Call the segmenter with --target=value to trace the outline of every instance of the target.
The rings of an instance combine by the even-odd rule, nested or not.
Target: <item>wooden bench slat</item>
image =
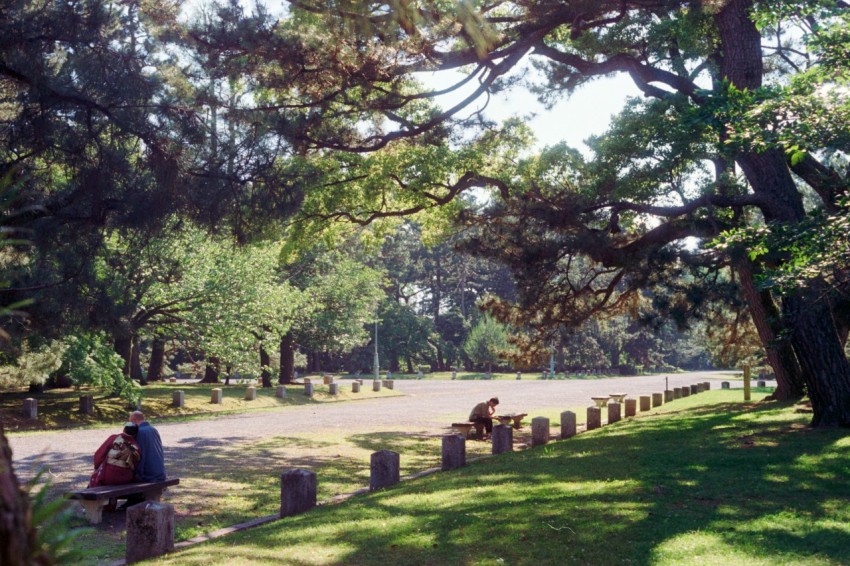
[[[67,497],[71,499],[88,500],[115,498],[138,493],[150,492],[164,489],[167,487],[179,484],[179,478],[173,478],[158,482],[150,482],[134,483],[112,486],[100,486],[72,491],[67,494]]]

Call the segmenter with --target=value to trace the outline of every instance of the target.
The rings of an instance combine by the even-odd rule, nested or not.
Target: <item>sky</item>
[[[509,92],[491,96],[484,113],[489,118],[500,121],[515,116],[532,116],[526,120],[538,138],[537,147],[549,146],[565,141],[571,146],[586,152],[587,148],[583,142],[591,135],[603,133],[608,127],[612,116],[622,108],[627,97],[642,95],[628,76],[622,75],[601,78],[582,86],[569,97],[565,96],[552,108],[548,110],[529,92],[518,87]],[[433,88],[444,88],[451,84],[452,74],[420,74],[420,79]],[[438,98],[438,103],[446,109],[466,95],[457,93]],[[484,99],[474,107],[483,105]],[[455,79],[460,75],[454,74]]]

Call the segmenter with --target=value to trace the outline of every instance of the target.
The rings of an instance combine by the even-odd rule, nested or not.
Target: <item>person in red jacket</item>
[[[89,487],[94,487],[102,485],[121,485],[133,482],[135,468],[141,458],[141,454],[135,437],[138,432],[138,426],[132,423],[127,423],[121,433],[112,435],[99,447],[94,456],[94,464],[95,470],[90,479]]]

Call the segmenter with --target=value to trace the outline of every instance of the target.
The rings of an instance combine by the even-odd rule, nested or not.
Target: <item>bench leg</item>
[[[80,504],[82,505],[91,524],[100,524],[102,521],[102,512],[108,500],[98,499],[100,500],[79,500]]]

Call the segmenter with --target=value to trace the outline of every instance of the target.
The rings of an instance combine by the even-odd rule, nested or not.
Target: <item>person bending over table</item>
[[[487,401],[476,404],[469,416],[469,421],[474,423],[483,425],[487,436],[492,433],[493,421],[493,416],[495,412],[495,408],[499,403],[499,399],[495,397]]]

